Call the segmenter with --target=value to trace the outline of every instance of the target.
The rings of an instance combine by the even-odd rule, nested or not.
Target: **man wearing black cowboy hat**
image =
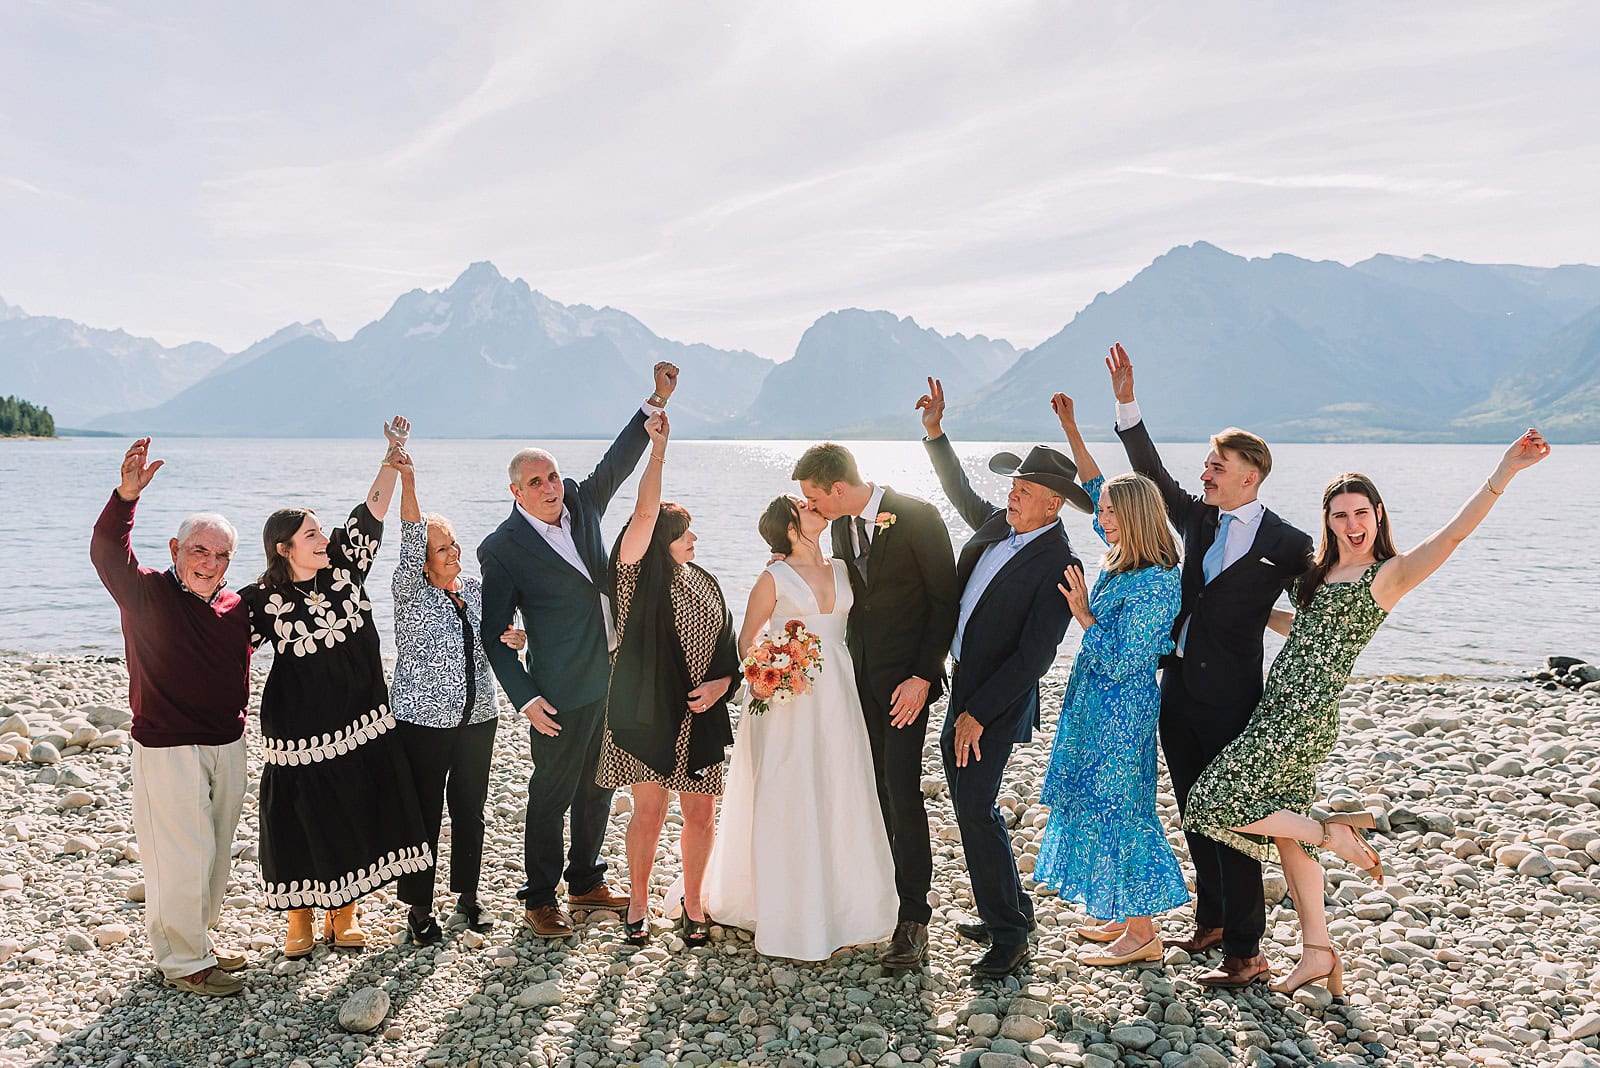
[[[958,554],[957,569],[962,591],[956,636],[951,647],[955,665],[940,745],[980,923],[958,925],[958,934],[991,946],[973,966],[977,977],[998,980],[1017,970],[1028,958],[1027,934],[1034,926],[1032,901],[1022,889],[1007,829],[995,805],[1012,745],[1029,740],[1039,715],[1038,681],[1052,665],[1072,614],[1055,586],[1068,566],[1080,565],[1057,514],[1065,502],[1086,513],[1093,508],[1088,494],[1077,484],[1073,461],[1052,449],[1037,445],[1023,458],[1000,452],[989,461],[990,470],[1013,479],[1004,509],[983,499],[973,490],[942,427],[944,397],[940,381],[929,378],[929,391],[917,403],[926,432],[924,442],[946,495],[975,533]]]

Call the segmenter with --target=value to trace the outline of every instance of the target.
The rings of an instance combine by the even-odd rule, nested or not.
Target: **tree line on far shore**
[[[0,436],[30,436],[51,437],[55,436],[55,422],[47,407],[36,406],[15,396],[0,397]]]

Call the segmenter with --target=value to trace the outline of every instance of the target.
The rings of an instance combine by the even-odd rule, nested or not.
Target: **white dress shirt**
[[[951,649],[952,657],[959,663],[964,631],[972,613],[989,585],[1002,568],[1023,548],[1056,524],[1052,523],[1024,534],[1011,533],[1008,538],[992,543],[984,549],[962,593],[957,628]]]
[[[885,488],[869,482],[872,492],[865,506],[851,521],[852,541],[856,548],[858,558],[865,548],[869,547],[875,536],[877,517],[882,510],[881,506]],[[868,547],[858,545],[860,532],[853,520],[858,517],[864,519],[866,524]]]

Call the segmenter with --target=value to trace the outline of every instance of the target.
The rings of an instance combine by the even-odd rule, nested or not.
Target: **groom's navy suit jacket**
[[[609,660],[600,586],[606,581],[608,553],[601,529],[602,514],[624,479],[633,471],[649,442],[642,409],[632,418],[589,476],[580,482],[564,478],[564,506],[571,515],[573,538],[579,555],[593,578],[583,575],[559,555],[516,508],[477,548],[483,584],[482,642],[497,679],[516,709],[537,697],[543,696],[559,713],[600,702],[608,690]],[[520,608],[527,637],[525,660],[497,639]]]
[[[1066,567],[1080,563],[1059,520],[1014,555],[991,580],[963,630],[959,662],[946,715],[947,731],[958,715],[967,711],[997,737],[1017,741],[1029,740],[1039,714],[1038,682],[1051,666],[1072,617],[1069,605],[1056,587]],[[1004,509],[986,501],[973,490],[947,436],[923,440],[948,499],[976,533],[961,549],[957,563],[958,578],[964,590],[986,548],[1012,534]]]

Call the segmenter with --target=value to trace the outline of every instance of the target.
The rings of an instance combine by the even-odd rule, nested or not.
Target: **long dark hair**
[[[266,520],[263,530],[263,540],[266,563],[265,569],[256,582],[268,590],[282,589],[292,583],[292,574],[289,562],[278,548],[278,544],[290,542],[301,527],[306,517],[317,515],[313,509],[300,507],[277,509]]]
[[[1338,541],[1331,531],[1329,516],[1332,500],[1341,494],[1354,493],[1365,497],[1373,504],[1377,524],[1373,548],[1375,560],[1382,561],[1398,555],[1393,542],[1388,513],[1375,484],[1364,474],[1348,472],[1336,477],[1324,488],[1322,499],[1323,530],[1318,554],[1311,568],[1302,576],[1296,601],[1301,609],[1309,607],[1316,592],[1324,584],[1327,574],[1339,561]]]

